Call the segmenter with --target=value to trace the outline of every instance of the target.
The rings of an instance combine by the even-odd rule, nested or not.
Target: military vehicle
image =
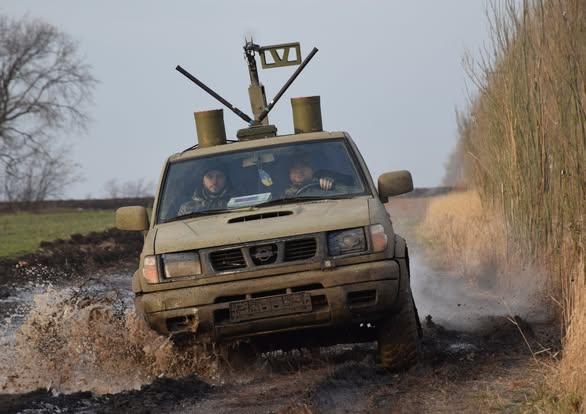
[[[155,331],[179,340],[186,337],[201,342],[250,344],[258,352],[278,349],[311,348],[344,343],[377,341],[382,365],[391,369],[407,367],[417,362],[421,329],[410,285],[409,256],[405,240],[394,232],[392,223],[384,205],[389,197],[409,192],[414,188],[409,171],[388,172],[381,175],[376,186],[356,145],[347,132],[323,130],[319,95],[291,99],[294,133],[278,136],[276,127],[268,123],[268,113],[315,54],[316,48],[302,61],[299,42],[261,47],[251,41],[245,41],[244,52],[251,81],[249,95],[253,117],[247,115],[220,96],[180,66],[175,68],[249,124],[238,131],[234,140],[227,140],[222,109],[194,113],[199,144],[170,156],[164,164],[150,218],[145,207],[123,207],[117,211],[117,225],[120,229],[144,231],[144,245],[137,270],[132,279],[136,310]],[[264,69],[298,65],[297,69],[269,104],[255,64],[257,53]]]

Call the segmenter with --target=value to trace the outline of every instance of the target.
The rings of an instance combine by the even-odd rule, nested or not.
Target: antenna
[[[245,40],[244,51],[246,62],[247,60],[251,84],[249,87],[249,96],[252,110],[254,115],[254,119],[249,116],[233,105],[179,65],[175,69],[220,102],[251,126],[257,126],[263,124],[268,124],[267,115],[313,57],[317,53],[318,49],[314,47],[307,57],[301,63],[301,52],[299,42],[267,46],[262,47],[254,43],[251,37],[250,41]],[[267,106],[264,87],[260,82],[257,68],[255,54],[259,53],[261,60],[261,64],[264,69],[296,65],[300,65]],[[272,63],[268,58],[268,53],[272,59]]]

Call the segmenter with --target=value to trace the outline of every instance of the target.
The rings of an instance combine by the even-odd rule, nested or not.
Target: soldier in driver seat
[[[313,188],[328,191],[334,189],[334,179],[330,177],[315,175],[310,161],[304,157],[299,157],[294,159],[293,159],[289,166],[289,172],[290,186],[285,190],[284,195],[286,197],[290,197],[298,195],[306,188]]]

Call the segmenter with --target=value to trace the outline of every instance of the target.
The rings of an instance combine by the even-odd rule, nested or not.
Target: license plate
[[[248,300],[236,302],[230,304],[230,321],[237,322],[296,313],[311,312],[312,308],[311,301],[311,295],[305,291],[300,293],[288,294]]]

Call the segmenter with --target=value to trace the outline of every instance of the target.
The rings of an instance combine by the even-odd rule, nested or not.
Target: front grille
[[[292,240],[285,242],[285,246],[284,261],[287,262],[299,260],[305,260],[314,257],[316,253],[317,249],[317,244],[315,238],[310,238],[306,239],[302,239]]]
[[[312,260],[318,260],[320,255],[320,246],[317,240],[321,240],[320,235],[306,235],[293,237],[285,239],[278,239],[255,243],[247,243],[241,246],[232,248],[206,249],[201,251],[202,257],[208,272],[235,272],[249,270],[256,268],[281,265],[285,263],[298,262]]]
[[[211,252],[209,256],[211,263],[213,267],[216,271],[226,271],[240,269],[246,267],[246,263],[241,249],[232,249],[228,250],[224,250]]]

